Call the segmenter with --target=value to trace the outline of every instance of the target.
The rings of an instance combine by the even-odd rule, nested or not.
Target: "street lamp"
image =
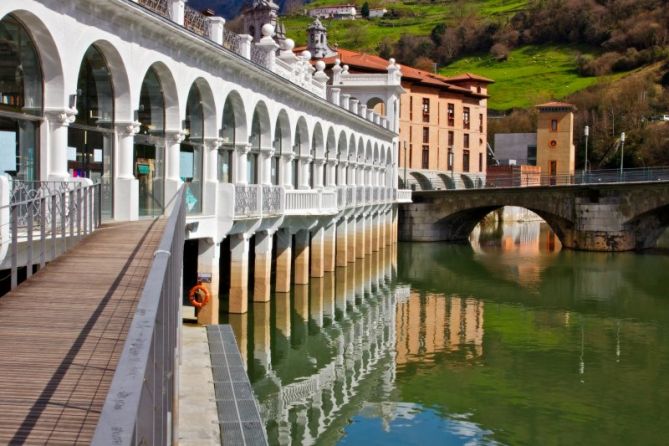
[[[448,161],[448,166],[451,172],[451,177],[453,177],[454,165],[454,154],[452,150],[450,149],[449,148],[448,154],[448,158],[447,163]]]
[[[589,127],[587,124],[584,128],[585,144],[585,161],[584,172],[586,172],[587,174],[588,168],[588,163],[589,165],[588,158],[588,145],[589,131]]]
[[[406,141],[403,142],[404,152],[404,185],[405,189],[408,189],[407,180],[407,145]]]
[[[620,171],[621,181],[623,177],[624,155],[624,150],[625,136],[625,132],[622,132],[620,137],[621,145],[621,150],[620,167]]]

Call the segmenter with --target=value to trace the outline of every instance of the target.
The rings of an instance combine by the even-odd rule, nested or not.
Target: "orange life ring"
[[[209,291],[200,281],[195,286],[190,289],[188,297],[190,302],[195,308],[200,309],[206,305],[209,301],[211,296]]]

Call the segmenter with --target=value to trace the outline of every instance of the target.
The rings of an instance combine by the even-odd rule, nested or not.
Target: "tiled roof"
[[[487,97],[487,95],[474,92],[467,88],[460,87],[452,84],[468,80],[489,83],[495,82],[494,81],[474,74],[468,73],[453,77],[446,77],[420,69],[400,64],[403,80],[411,81],[459,93],[466,94],[478,97]],[[339,59],[342,66],[347,64],[352,71],[359,71],[377,73],[383,73],[387,72],[387,68],[390,64],[390,61],[377,56],[345,49],[339,48],[336,55],[321,59],[329,66],[334,64],[336,59]],[[299,54],[307,48],[303,46],[294,49],[295,52]]]
[[[563,108],[569,108],[574,109],[576,108],[574,104],[563,102],[556,101],[552,101],[546,103],[537,105],[536,107],[539,108],[556,108],[554,107]]]

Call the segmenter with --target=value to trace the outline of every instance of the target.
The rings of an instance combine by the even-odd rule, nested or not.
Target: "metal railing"
[[[274,215],[282,213],[282,203],[281,196],[282,188],[279,186],[273,186],[263,185],[262,188],[262,211],[263,215]]]
[[[261,210],[260,206],[261,202],[260,198],[261,186],[257,185],[253,185],[235,184],[235,202],[234,206],[235,216],[239,217],[258,216],[261,214]]]
[[[169,18],[170,16],[168,8],[168,0],[138,0],[139,4],[156,13],[164,17]]]
[[[259,65],[266,67],[269,65],[269,54],[267,50],[254,44],[251,47],[251,61]]]
[[[572,175],[549,175],[529,172],[497,173],[488,172],[486,178],[473,178],[457,174],[440,174],[439,178],[444,181],[442,185],[435,180],[431,182],[433,189],[437,190],[444,189],[449,190],[505,188],[551,186],[602,184],[615,184],[647,182],[669,181],[669,167],[659,167],[657,168],[632,168],[621,171],[617,169],[608,169],[589,171],[579,171]]]
[[[184,27],[189,30],[193,32],[202,36],[208,36],[208,28],[207,17],[198,11],[186,5],[184,11]]]
[[[82,182],[22,182],[14,181],[8,198],[3,199],[4,205],[0,206],[0,264],[8,263],[11,279],[11,289],[18,287],[18,269],[26,266],[26,278],[32,277],[34,265],[42,267],[78,242],[80,238],[89,234],[99,227],[101,220],[101,185]],[[10,190],[6,177],[1,177],[0,190]]]
[[[154,253],[153,260],[108,393],[96,429],[92,444],[98,446],[114,445],[119,446],[176,444],[176,421],[175,413],[178,358],[179,352],[178,342],[182,293],[181,286],[186,212],[183,185],[175,197],[175,204],[166,224],[158,249]]]
[[[332,210],[338,208],[337,204],[337,192],[334,190],[323,190],[321,193],[321,209],[328,209]]]

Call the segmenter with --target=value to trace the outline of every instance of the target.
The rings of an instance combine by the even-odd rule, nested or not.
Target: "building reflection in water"
[[[398,303],[396,321],[397,344],[396,349],[396,365],[402,365],[412,362],[420,362],[422,367],[426,367],[434,362],[436,354],[442,352],[446,353],[457,352],[463,353],[466,360],[480,357],[483,352],[483,333],[484,302],[476,299],[466,299],[456,296],[447,297],[442,294],[427,294],[423,295],[413,292],[405,301]]]
[[[483,327],[483,302],[451,296],[412,293],[407,285],[396,285],[397,252],[395,247],[371,255],[321,278],[312,279],[309,285],[295,286],[291,294],[276,293],[270,302],[255,302],[250,313],[242,315],[228,315],[254,387],[271,444],[295,444],[336,443],[349,418],[358,413],[368,400],[370,393],[389,396],[394,391],[397,366],[419,361],[427,365],[438,352],[462,352],[465,358],[476,358],[482,355]],[[375,408],[386,425],[398,415],[392,403]]]
[[[291,294],[275,294],[269,303],[254,303],[248,315],[228,315],[247,366],[266,426],[270,444],[312,444],[316,442],[336,442],[347,419],[359,411],[369,389],[392,392],[395,379],[395,358],[398,300],[406,301],[409,295],[408,287],[394,285],[393,279],[396,275],[396,247],[390,247],[384,251],[378,252],[318,279],[312,279],[309,285],[295,286]]]

